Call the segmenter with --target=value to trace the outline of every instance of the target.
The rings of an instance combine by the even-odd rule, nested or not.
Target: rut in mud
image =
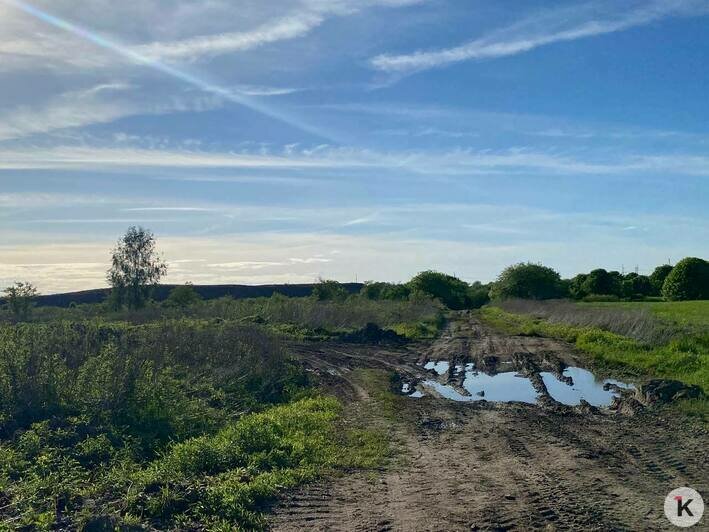
[[[675,487],[690,486],[705,494],[709,485],[707,475],[709,437],[705,428],[670,417],[664,410],[644,409],[632,396],[634,391],[611,387],[615,411],[578,401],[578,406],[563,405],[552,397],[544,373],[563,383],[565,368],[583,366],[583,358],[565,343],[547,339],[500,335],[484,327],[471,317],[458,318],[433,345],[407,349],[387,349],[338,345],[300,346],[301,361],[349,401],[351,411],[375,424],[385,424],[397,440],[400,459],[376,475],[357,473],[307,486],[292,494],[277,507],[271,521],[273,530],[666,530],[670,527],[663,513],[664,496]],[[535,404],[480,400],[457,402],[439,396],[432,385],[422,386],[428,379],[470,397],[462,370],[467,366],[494,374],[514,371],[530,381],[535,393]],[[425,397],[402,399],[395,420],[381,420],[375,399],[351,376],[356,368],[374,368],[396,373],[407,392],[417,388]],[[449,363],[431,366],[429,361]]]

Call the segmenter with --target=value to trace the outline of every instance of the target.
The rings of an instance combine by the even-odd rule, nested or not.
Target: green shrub
[[[592,271],[586,276],[581,288],[585,294],[609,295],[622,296],[622,279],[617,272],[609,272],[601,268]]]
[[[564,296],[560,275],[554,270],[539,264],[527,263],[521,263],[507,267],[499,276],[490,292],[490,298],[495,299],[508,299],[512,298],[531,299],[549,299],[558,298]]]
[[[662,292],[663,297],[669,301],[696,300],[709,299],[709,262],[699,258],[689,258],[682,259],[667,276],[663,285]]]
[[[312,297],[319,301],[343,301],[350,295],[340,282],[332,280],[323,280],[321,279],[319,283],[313,287]]]
[[[439,300],[450,309],[456,310],[460,310],[468,307],[468,293],[469,285],[465,282],[455,277],[442,273],[428,270],[420,273],[413,278],[408,284],[414,294],[418,293]]]
[[[185,308],[202,300],[202,298],[197,292],[191,284],[187,284],[175,287],[171,291],[165,303],[168,306]]]
[[[653,288],[653,295],[661,295],[662,290],[665,280],[674,267],[670,265],[663,265],[656,267],[650,276],[650,280],[652,284]]]

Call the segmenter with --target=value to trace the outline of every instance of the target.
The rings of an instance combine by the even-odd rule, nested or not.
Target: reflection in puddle
[[[438,375],[442,375],[448,372],[450,366],[448,361],[443,360],[437,362],[429,361],[424,365],[424,369],[429,370],[434,370]]]
[[[536,405],[541,395],[534,387],[530,379],[515,372],[504,372],[493,375],[475,371],[473,364],[466,364],[464,368],[456,365],[454,374],[463,374],[462,387],[464,391],[450,385],[444,384],[432,379],[423,381],[422,385],[433,390],[442,397],[458,402],[473,402],[483,400],[498,402],[521,402]],[[574,384],[567,384],[548,371],[539,373],[550,396],[559,403],[571,406],[580,405],[581,398],[592,405],[601,407],[610,405],[615,397],[620,394],[612,388],[616,386],[621,389],[634,390],[635,386],[611,379],[598,381],[590,371],[576,367],[567,367],[563,372],[563,376],[572,378]],[[423,367],[428,370],[434,371],[439,375],[444,375],[450,367],[447,361],[430,362]],[[401,392],[411,397],[418,396],[419,390],[413,393],[409,384],[404,384]],[[605,390],[604,385],[614,385]]]
[[[484,399],[489,401],[506,402],[516,401],[536,404],[538,395],[530,380],[513,372],[502,373],[494,375],[489,375],[478,372],[467,372],[462,386],[470,395],[464,395],[451,386],[442,384],[432,380],[428,380],[423,383],[434,389],[443,397],[456,401],[466,402],[477,401]]]
[[[599,381],[587,370],[576,367],[567,367],[563,372],[563,376],[572,377],[573,385],[566,384],[550,373],[544,371],[540,374],[551,397],[557,401],[566,405],[579,405],[582,399],[594,406],[609,406],[615,397],[619,394],[611,390],[604,390],[604,384],[612,384],[624,389],[635,389],[633,385],[610,379]]]

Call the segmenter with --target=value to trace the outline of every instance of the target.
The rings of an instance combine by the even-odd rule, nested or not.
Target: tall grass
[[[647,309],[639,308],[616,307],[612,305],[602,306],[584,305],[567,300],[556,300],[540,301],[515,299],[496,302],[497,306],[510,313],[522,314],[544,319],[550,322],[570,325],[578,327],[592,327],[600,329],[633,339],[645,345],[654,346],[660,346],[686,332],[679,327],[660,319]]]
[[[85,305],[64,309],[43,307],[35,309],[33,322],[50,322],[60,320],[79,321],[98,318],[113,321],[124,321],[136,324],[147,323],[159,320],[186,318],[255,321],[272,325],[293,324],[306,327],[333,330],[359,329],[369,323],[374,323],[383,328],[426,321],[434,321],[441,311],[441,306],[429,299],[418,299],[401,301],[383,300],[372,300],[358,296],[352,296],[343,301],[319,301],[313,298],[289,298],[278,294],[268,298],[234,299],[229,297],[199,302],[186,308],[176,308],[153,303],[137,311],[110,311],[103,305]],[[10,317],[6,312],[4,319],[9,322]]]

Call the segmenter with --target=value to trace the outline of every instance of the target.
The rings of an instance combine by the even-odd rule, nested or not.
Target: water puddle
[[[560,380],[553,374],[546,372],[539,373],[551,397],[561,403],[572,406],[579,405],[582,399],[594,406],[600,407],[609,406],[615,397],[619,396],[618,392],[604,385],[613,385],[623,389],[634,390],[635,386],[611,379],[600,381],[589,371],[579,367],[567,367],[563,372],[564,377],[571,377],[573,384],[568,384]]]
[[[433,379],[424,380],[420,385],[435,391],[437,395],[457,402],[473,402],[483,400],[498,402],[521,402],[536,405],[541,395],[534,387],[531,380],[513,371],[504,372],[491,375],[475,370],[473,363],[454,367],[454,375],[462,375],[462,388],[439,382]],[[619,390],[634,390],[635,386],[611,379],[599,380],[588,370],[577,367],[567,367],[563,372],[564,377],[570,378],[570,382],[565,382],[549,372],[541,372],[540,375],[551,398],[564,405],[577,406],[583,400],[594,406],[601,407],[609,406],[615,397],[619,396]],[[446,374],[451,366],[447,361],[430,361],[423,367],[440,375]],[[422,392],[413,390],[409,384],[403,384],[401,393],[411,397]]]
[[[538,395],[530,380],[513,372],[509,372],[492,375],[473,371],[466,373],[463,383],[463,387],[467,394],[462,393],[452,386],[443,384],[433,380],[424,381],[424,385],[432,388],[443,397],[452,400],[462,402],[470,402],[484,400],[499,402],[510,402],[515,401],[533,404],[537,403]]]
[[[435,371],[438,375],[442,375],[448,372],[450,366],[448,361],[443,360],[438,362],[430,361],[424,365],[424,369],[431,370]]]

